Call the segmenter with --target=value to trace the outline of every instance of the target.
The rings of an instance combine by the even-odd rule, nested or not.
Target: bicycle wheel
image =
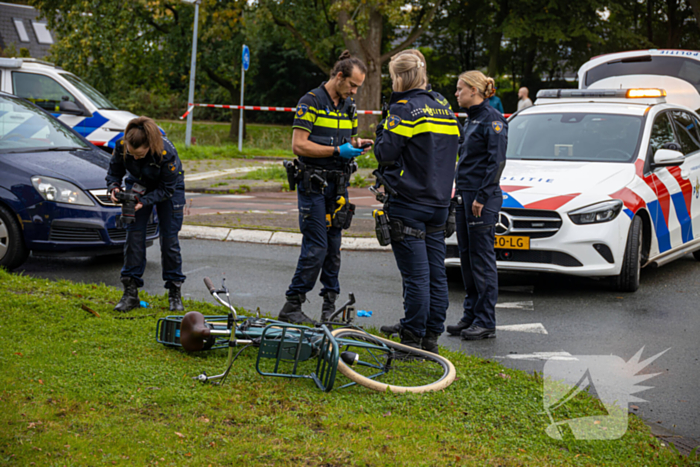
[[[456,374],[453,364],[442,356],[403,345],[399,343],[350,328],[341,328],[332,332],[339,346],[341,352],[353,352],[358,355],[354,365],[348,366],[341,358],[338,363],[338,371],[352,381],[370,389],[381,392],[388,391],[400,393],[406,392],[421,393],[444,389],[454,381]]]

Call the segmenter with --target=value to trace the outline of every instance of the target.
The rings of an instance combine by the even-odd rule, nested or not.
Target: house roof
[[[39,20],[40,12],[34,8],[26,5],[12,4],[0,2],[0,48],[4,49],[14,44],[18,52],[20,48],[27,48],[33,58],[42,58],[48,55],[50,46],[55,40],[55,35],[47,29],[46,20]]]

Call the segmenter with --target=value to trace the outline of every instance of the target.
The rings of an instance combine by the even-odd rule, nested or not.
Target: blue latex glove
[[[358,156],[362,154],[363,150],[358,148],[353,147],[351,143],[346,143],[338,147],[340,157],[347,159],[350,159]]]

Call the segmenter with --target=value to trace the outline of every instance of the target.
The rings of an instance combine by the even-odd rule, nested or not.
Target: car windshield
[[[517,115],[509,122],[507,155],[508,159],[607,162],[628,162],[636,159],[637,146],[642,126],[642,117],[627,115],[584,113],[546,113],[542,114]]]
[[[61,73],[61,76],[82,92],[98,109],[109,110],[118,110],[105,96],[88,84],[86,83],[76,76],[68,73]]]
[[[85,149],[89,148],[73,131],[65,127],[54,118],[38,109],[28,102],[18,99],[0,96],[0,153],[25,152],[31,152],[56,149]]]

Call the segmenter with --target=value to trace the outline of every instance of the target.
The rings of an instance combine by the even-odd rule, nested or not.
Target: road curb
[[[179,239],[197,239],[265,244],[274,245],[300,246],[302,241],[302,235],[297,233],[287,232],[277,232],[258,230],[253,230],[187,225],[183,225],[179,235]],[[383,247],[379,245],[376,239],[370,238],[361,238],[347,237],[342,239],[341,249],[345,250],[362,251],[392,251],[390,246]]]

